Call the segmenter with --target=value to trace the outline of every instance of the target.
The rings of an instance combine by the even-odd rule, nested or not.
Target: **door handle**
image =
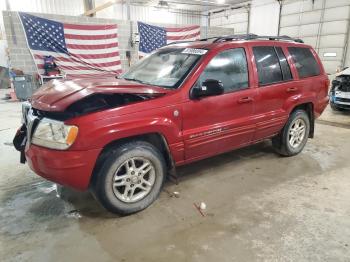
[[[242,98],[241,98],[237,101],[239,104],[252,102],[254,99],[251,97],[244,97]]]
[[[298,88],[294,87],[290,87],[286,89],[287,93],[288,91],[289,93],[298,91]]]

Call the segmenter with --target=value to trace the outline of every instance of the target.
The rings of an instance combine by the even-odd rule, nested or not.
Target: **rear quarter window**
[[[293,47],[288,47],[288,50],[292,57],[292,59],[295,65],[298,72],[300,78],[304,78],[309,77],[316,76],[320,74],[320,68],[313,54],[309,48]]]

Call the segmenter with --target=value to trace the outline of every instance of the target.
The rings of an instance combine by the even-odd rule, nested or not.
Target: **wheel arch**
[[[311,102],[306,102],[297,105],[291,110],[290,114],[297,110],[303,110],[308,114],[310,122],[310,127],[309,138],[313,138],[314,137],[315,123],[314,108],[314,104]]]
[[[126,143],[134,141],[144,141],[149,143],[156,147],[164,157],[167,166],[167,170],[175,168],[175,163],[173,157],[169,148],[168,143],[164,135],[158,132],[153,132],[149,133],[127,137],[121,138],[111,141],[103,147],[96,161],[92,174],[90,181],[90,186],[94,182],[97,177],[98,172],[102,166],[104,162],[108,156],[108,152],[115,149],[119,146]]]

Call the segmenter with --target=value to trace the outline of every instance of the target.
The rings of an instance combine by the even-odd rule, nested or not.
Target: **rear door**
[[[257,80],[255,84],[257,87],[258,93],[255,105],[256,131],[253,141],[258,141],[271,136],[279,132],[283,127],[288,118],[288,113],[284,107],[285,102],[290,96],[295,95],[300,91],[293,85],[293,76],[283,48],[279,46],[268,45],[264,46],[263,45],[259,46],[253,45],[251,50],[254,57],[256,80]]]
[[[248,63],[245,48],[235,48],[231,49],[227,49],[218,53],[212,58],[203,71],[194,86],[199,85],[208,79],[220,80],[223,84],[224,90],[224,94],[194,100],[190,100],[184,104],[183,111],[183,132],[185,144],[185,153],[186,161],[191,161],[206,157],[238,147],[242,146],[251,142],[255,127],[253,121],[253,108],[255,96],[255,91],[251,87],[249,80]]]
[[[307,100],[307,102],[314,101],[314,112],[316,118],[322,112],[328,103],[328,91],[329,81],[327,76],[315,51],[310,48],[306,46],[302,47],[296,46],[291,46],[287,48],[295,67],[299,80],[295,81],[295,87],[302,91],[303,99]]]

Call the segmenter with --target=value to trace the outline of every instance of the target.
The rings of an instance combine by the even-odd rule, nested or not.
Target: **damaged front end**
[[[350,75],[348,74],[339,74],[336,78],[336,79],[332,81],[332,86],[330,92],[330,104],[333,109],[338,110],[350,110]]]
[[[130,81],[111,79],[110,81],[104,80],[100,82],[87,83],[80,80],[74,81],[53,81],[39,89],[32,97],[29,102],[22,103],[22,125],[18,130],[13,140],[14,147],[21,152],[21,163],[25,163],[25,155],[24,153],[26,145],[33,144],[56,150],[66,150],[72,145],[78,132],[78,127],[73,125],[68,125],[65,121],[73,118],[92,113],[139,103],[148,100],[157,98],[166,94],[167,90],[157,87],[144,85]]]
[[[121,94],[94,94],[75,102],[69,106],[63,111],[47,111],[33,108],[33,114],[41,118],[49,118],[57,120],[64,121],[72,118],[91,113],[119,107],[127,105],[133,103],[144,101],[152,98],[152,96],[141,95],[131,94]]]

